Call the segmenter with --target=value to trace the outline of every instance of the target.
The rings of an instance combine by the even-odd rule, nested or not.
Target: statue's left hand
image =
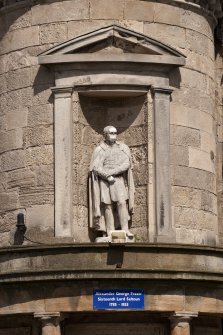
[[[109,176],[107,179],[110,184],[113,184],[115,182],[115,178],[113,176]]]

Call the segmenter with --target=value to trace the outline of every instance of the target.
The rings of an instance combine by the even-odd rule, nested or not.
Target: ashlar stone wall
[[[215,19],[196,5],[174,1],[168,4],[161,1],[121,0],[71,0],[58,2],[48,1],[25,6],[19,3],[6,10],[1,9],[0,18],[0,197],[0,246],[12,244],[17,212],[25,212],[29,235],[35,239],[41,234],[45,236],[53,236],[54,224],[54,181],[53,122],[53,97],[50,89],[54,84],[54,73],[48,68],[37,64],[37,55],[55,45],[92,30],[115,23],[150,36],[170,45],[186,55],[186,65],[179,70],[171,72],[170,84],[174,89],[170,106],[171,123],[170,128],[171,140],[170,144],[172,187],[172,208],[173,226],[176,231],[176,241],[180,243],[215,244],[218,239],[218,227],[216,185],[216,118],[217,112],[215,106],[215,60],[213,31]],[[134,226],[135,231],[139,231],[142,237],[146,224],[141,222],[148,213],[140,210],[145,206],[139,192],[146,186],[140,180],[142,174],[138,167],[137,157],[143,157],[144,140],[139,136],[141,152],[136,153],[137,135],[131,143],[131,133],[134,127],[122,132],[122,138],[131,146],[136,164],[135,171],[138,187],[136,198],[137,207]],[[100,137],[94,127],[85,127],[84,122],[74,120],[74,143],[79,142],[86,151],[80,156],[84,163],[81,172],[86,174],[89,157],[84,155],[92,150],[91,142],[96,143]],[[86,231],[86,186],[74,161],[74,178],[78,177],[79,184],[74,195],[74,211],[78,211],[77,217],[85,218],[84,222],[77,225],[84,225]],[[84,203],[76,204],[81,191]],[[129,99],[128,105],[131,110],[135,108]],[[99,105],[96,101],[89,109]],[[86,98],[84,105],[89,107]],[[77,106],[74,100],[74,110]]]

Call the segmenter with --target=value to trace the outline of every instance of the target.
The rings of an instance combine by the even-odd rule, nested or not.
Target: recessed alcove
[[[136,190],[135,195],[135,206],[134,213],[131,224],[131,229],[134,233],[138,241],[148,241],[149,233],[148,214],[149,192],[149,182],[152,187],[153,157],[149,157],[149,146],[153,145],[153,110],[151,100],[148,102],[147,94],[135,96],[128,95],[118,96],[98,96],[89,96],[78,94],[77,101],[73,103],[73,118],[74,122],[73,133],[73,198],[74,218],[78,218],[74,235],[77,241],[88,241],[88,235],[88,181],[89,169],[91,157],[94,149],[103,139],[103,130],[105,126],[112,125],[116,127],[118,131],[118,140],[128,145],[131,149],[133,165],[133,172]],[[94,240],[97,235],[93,234],[89,236]],[[151,176],[149,181],[149,171]]]

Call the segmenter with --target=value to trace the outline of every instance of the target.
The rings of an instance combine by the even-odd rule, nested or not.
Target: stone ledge
[[[76,280],[88,278],[92,280],[105,278],[122,279],[126,278],[148,280],[156,279],[165,280],[203,281],[222,282],[223,276],[223,249],[211,247],[196,247],[184,245],[153,244],[111,245],[106,243],[102,244],[71,244],[30,247],[20,247],[4,248],[0,249],[0,262],[1,268],[0,283],[25,282],[46,281],[51,280],[55,281],[72,279]]]

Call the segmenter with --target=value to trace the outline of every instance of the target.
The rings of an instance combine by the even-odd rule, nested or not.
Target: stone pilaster
[[[41,323],[42,331],[41,335],[61,335],[60,323],[62,320],[62,318],[59,312],[54,312],[56,313],[36,313],[35,312],[34,317],[39,319]]]
[[[156,228],[157,242],[169,241],[174,242],[175,236],[172,229],[171,220],[171,198],[170,191],[171,193],[170,172],[170,117],[169,113],[170,105],[170,96],[172,92],[171,88],[157,87],[153,87],[152,90],[154,98],[154,127],[155,159],[155,194]]]
[[[181,313],[176,313],[172,316],[170,318],[170,322],[171,322],[170,326],[171,330],[171,335],[189,335],[191,334],[191,330],[190,323],[193,317],[197,317],[197,313],[193,313],[183,312]]]
[[[73,236],[72,217],[72,151],[73,153],[72,144],[73,143],[72,136],[72,129],[73,125],[72,118],[72,87],[66,87],[60,88],[56,87],[51,90],[54,92],[54,132],[55,154],[55,237],[68,237]]]

